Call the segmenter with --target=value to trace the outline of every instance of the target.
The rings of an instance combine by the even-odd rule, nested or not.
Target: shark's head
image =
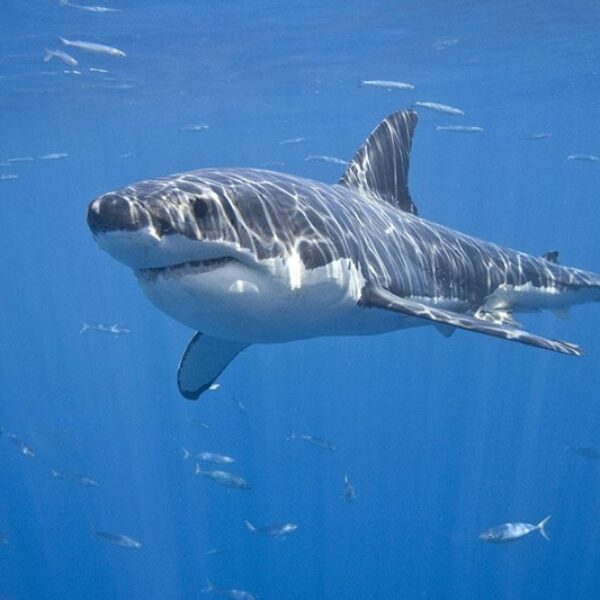
[[[206,262],[209,266],[220,260],[242,260],[251,261],[256,253],[240,212],[240,199],[234,187],[192,173],[163,179],[149,180],[102,195],[90,203],[87,216],[88,224],[99,246],[119,261],[130,267],[139,274],[157,274],[161,270],[195,265],[200,269]]]
[[[249,170],[203,170],[139,183],[100,196],[89,204],[87,220],[97,244],[114,258],[133,269],[143,290],[152,302],[179,321],[204,332],[226,337],[240,334],[231,330],[233,317],[225,324],[223,314],[235,315],[236,321],[250,324],[256,319],[256,329],[260,329],[258,315],[281,307],[268,302],[284,301],[273,286],[287,277],[293,287],[298,273],[311,261],[330,259],[324,252],[316,253],[306,241],[310,228],[306,215],[299,209],[285,175]],[[283,273],[282,278],[272,277],[273,273]]]
[[[224,322],[223,314],[236,315],[238,322],[248,320],[256,311],[255,306],[268,291],[265,287],[269,279],[265,275],[265,261],[282,257],[286,249],[275,240],[268,216],[273,209],[264,203],[264,199],[253,184],[241,176],[219,171],[198,171],[191,173],[141,182],[101,196],[89,204],[87,221],[98,245],[116,259],[133,269],[144,292],[156,306],[179,321],[198,330],[224,336],[238,335],[230,330],[232,322]]]

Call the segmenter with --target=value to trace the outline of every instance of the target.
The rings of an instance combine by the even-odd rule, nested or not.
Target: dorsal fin
[[[407,181],[408,177],[409,161],[413,132],[418,120],[417,112],[408,110],[394,113],[382,121],[369,136],[353,158],[339,183],[366,195],[376,196],[402,210],[417,215],[417,209],[410,197]]]
[[[559,256],[559,252],[555,250],[556,251],[550,251],[545,253],[540,257],[550,262],[558,264],[559,262],[558,258]]]

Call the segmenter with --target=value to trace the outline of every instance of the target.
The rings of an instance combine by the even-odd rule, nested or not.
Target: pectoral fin
[[[452,326],[441,323],[434,323],[434,326],[439,333],[443,336],[448,338],[448,337],[452,336],[456,329]]]
[[[389,310],[410,316],[429,320],[436,324],[443,324],[458,328],[485,334],[570,355],[580,356],[584,353],[579,346],[563,341],[547,339],[522,330],[518,328],[477,319],[472,316],[440,309],[397,296],[386,290],[376,287],[365,287],[360,303],[364,307],[371,307]]]
[[[178,370],[178,386],[181,394],[186,398],[196,400],[202,393],[208,389],[215,380],[229,364],[248,344],[241,342],[210,337],[197,332],[188,345],[181,359]]]

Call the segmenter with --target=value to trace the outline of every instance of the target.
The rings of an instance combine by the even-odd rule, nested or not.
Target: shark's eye
[[[195,216],[198,221],[203,220],[207,216],[209,208],[206,200],[200,197],[196,197],[194,201],[193,207],[193,211]]]
[[[169,219],[167,215],[153,215],[152,220],[155,229],[160,236],[166,235],[175,231],[173,225]]]

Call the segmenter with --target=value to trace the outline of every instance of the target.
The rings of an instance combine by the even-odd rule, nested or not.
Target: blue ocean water
[[[320,339],[248,349],[219,379],[220,387],[193,403],[178,396],[175,366],[192,333],[148,304],[129,271],[97,248],[84,220],[87,203],[101,193],[143,178],[209,166],[263,166],[334,183],[344,167],[304,160],[310,154],[349,159],[380,119],[417,101],[437,101],[464,109],[464,118],[421,110],[412,153],[410,185],[421,215],[473,235],[538,255],[558,248],[563,263],[600,272],[598,189],[600,164],[565,160],[569,154],[600,154],[600,5],[593,1],[340,2],[85,0],[63,7],[58,2],[6,0],[0,21],[0,163],[19,156],[36,159],[0,166],[0,192],[1,287],[0,426],[28,443],[36,457],[25,457],[5,436],[0,437],[0,530],[9,543],[0,545],[0,599],[203,599],[207,576],[218,588],[247,590],[264,599],[591,599],[600,597],[600,462],[565,451],[565,446],[600,447],[598,306],[576,306],[567,322],[547,313],[522,316],[529,330],[580,343],[588,353],[579,360],[460,331],[447,340],[430,327],[373,337]],[[236,471],[254,484],[251,491],[226,490],[195,474],[193,461],[183,461],[181,447],[232,454]],[[510,520],[536,523],[550,513],[549,543],[535,533],[513,544],[494,546],[477,538],[484,529]],[[80,65],[43,62],[44,48],[60,48],[57,36],[109,44],[128,52],[120,59],[72,51]],[[260,524],[293,521],[299,528],[284,540],[259,538],[246,531],[245,519]],[[122,548],[93,536],[94,529],[122,533],[142,542],[141,549]],[[133,332],[117,337],[97,332],[78,333],[82,323],[119,323]],[[337,446],[333,453],[285,438],[296,432],[322,436]],[[361,80],[398,80],[415,84],[413,92],[359,86]],[[85,488],[52,476],[51,469],[94,477],[100,487]],[[485,130],[472,136],[435,130],[444,125],[475,125]],[[350,504],[341,497],[347,472],[359,496]],[[73,6],[108,6],[122,12],[89,12]],[[201,132],[180,131],[191,124],[208,124]],[[50,153],[67,153],[61,160],[39,160]],[[541,131],[552,136],[538,140],[522,139]],[[190,424],[190,417],[204,421],[209,431]]]

